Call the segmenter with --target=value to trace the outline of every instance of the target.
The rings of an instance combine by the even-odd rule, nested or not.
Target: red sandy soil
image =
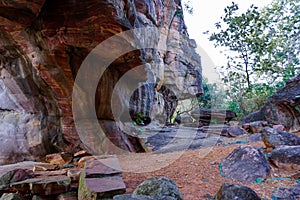
[[[214,196],[220,187],[224,182],[229,182],[241,184],[251,188],[262,198],[271,199],[271,195],[277,188],[282,187],[288,188],[295,185],[295,181],[291,180],[269,181],[261,183],[251,183],[245,184],[221,176],[219,169],[218,163],[235,149],[239,146],[245,146],[243,145],[233,145],[231,146],[217,146],[212,148],[193,150],[182,152],[162,154],[133,154],[120,159],[122,168],[125,169],[123,175],[127,189],[126,193],[132,193],[135,188],[141,183],[148,178],[165,176],[175,181],[185,200],[190,200],[207,199],[206,194]],[[272,167],[271,177],[287,177],[286,172],[276,169]],[[159,167],[161,163],[168,162],[168,160],[179,153],[183,153],[183,155],[177,159],[168,163],[163,167]],[[265,147],[262,142],[249,144],[256,147]],[[147,170],[151,172],[134,173],[136,172],[140,172],[141,169]],[[151,168],[155,168],[158,167],[159,169],[155,171]]]

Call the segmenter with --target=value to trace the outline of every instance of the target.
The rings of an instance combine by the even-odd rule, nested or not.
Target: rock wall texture
[[[284,126],[287,131],[294,132],[300,132],[300,74],[286,82],[286,85],[272,96],[267,103],[261,110],[251,114],[242,119],[242,122],[247,122],[254,121],[263,120],[267,121],[272,124],[280,124]]]
[[[177,100],[202,93],[201,80],[201,67],[200,58],[195,52],[196,45],[194,40],[189,40],[182,14],[181,0],[31,0],[6,0],[0,2],[0,132],[0,164],[9,163],[25,160],[37,159],[52,151],[66,151],[71,152],[85,148],[79,137],[74,124],[72,109],[72,94],[75,78],[82,62],[92,49],[107,38],[124,31],[136,28],[155,27],[165,30],[167,50],[145,49],[133,51],[117,59],[104,74],[99,83],[95,96],[96,103],[95,107],[98,119],[109,131],[109,138],[116,144],[130,151],[137,151],[137,142],[122,132],[112,123],[116,120],[112,112],[110,100],[114,86],[125,73],[138,65],[147,64],[155,84],[137,89],[137,95],[130,101],[122,98],[122,89],[115,91],[119,97],[121,106],[131,110],[133,115],[141,112],[145,116],[156,117],[148,111],[141,111],[143,107],[152,107],[155,111],[165,113],[167,119],[171,115]],[[173,36],[170,30],[187,37],[183,40]],[[149,77],[136,74],[140,82],[146,82]],[[174,42],[180,44],[174,46]]]

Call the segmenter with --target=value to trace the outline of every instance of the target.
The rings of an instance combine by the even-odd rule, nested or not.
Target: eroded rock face
[[[300,74],[286,82],[286,86],[281,89],[270,98],[268,102],[261,110],[251,114],[243,119],[242,122],[246,122],[262,120],[268,121],[269,123],[279,125],[284,125],[285,130],[291,132],[295,132],[300,130],[300,108],[299,110],[300,102]]]
[[[54,151],[62,151],[73,152],[84,147],[75,129],[72,108],[72,93],[75,78],[82,62],[92,49],[108,38],[121,32],[135,28],[154,27],[159,28],[167,37],[165,41],[166,51],[162,51],[158,49],[146,49],[133,51],[115,60],[101,78],[95,96],[97,119],[115,121],[116,119],[111,110],[111,98],[114,87],[120,78],[130,70],[141,64],[147,65],[146,73],[137,73],[131,76],[142,83],[151,79],[155,83],[150,89],[158,98],[149,99],[149,93],[141,88],[141,92],[133,104],[139,105],[135,111],[140,112],[141,108],[148,104],[168,118],[174,110],[177,100],[202,93],[201,82],[201,67],[200,58],[195,52],[195,42],[189,39],[181,13],[182,9],[180,1],[170,0],[165,1],[159,0],[118,1],[112,0],[99,1],[95,0],[80,1],[66,0],[42,0],[36,1],[22,0],[14,0],[7,2],[1,2],[0,19],[1,23],[0,30],[0,117],[0,146],[0,164],[35,159]],[[129,151],[134,151],[135,147],[124,133],[118,131],[117,138],[113,132],[106,137],[112,138],[113,142]],[[117,89],[116,93],[120,101],[117,105],[123,110],[128,110],[130,100],[122,97],[131,92],[126,85]],[[109,56],[111,52],[107,51],[100,55]],[[154,116],[147,111],[142,114]],[[175,32],[184,37],[176,37]],[[158,99],[164,103],[158,105]],[[165,92],[166,88],[172,92]]]

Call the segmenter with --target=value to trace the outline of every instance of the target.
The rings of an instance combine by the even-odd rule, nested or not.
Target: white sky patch
[[[208,31],[213,32],[215,29],[215,23],[221,21],[220,17],[224,15],[224,8],[232,4],[232,0],[212,0],[208,1],[200,0],[190,0],[190,4],[193,9],[193,14],[191,15],[185,12],[184,15],[185,22],[187,26],[190,38],[195,39],[198,45],[197,51],[201,56],[203,71],[203,75],[208,78],[208,82],[219,82],[220,80],[219,75],[216,71],[216,66],[222,66],[226,65],[226,57],[220,53],[220,49],[215,48],[212,42],[208,40],[209,35],[204,35],[203,32]],[[244,12],[253,4],[258,7],[263,7],[271,3],[273,0],[233,0],[239,7],[241,12]],[[182,4],[183,3],[189,0],[183,0]]]

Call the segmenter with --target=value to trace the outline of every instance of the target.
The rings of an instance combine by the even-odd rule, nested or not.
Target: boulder
[[[274,199],[275,200],[295,200],[300,199],[300,184],[297,185],[293,187],[288,189],[286,188],[281,188],[277,189],[273,195],[272,196],[272,200]]]
[[[250,135],[248,140],[250,141],[248,142],[258,142],[262,140],[262,134],[260,133],[254,133],[256,134],[252,134]]]
[[[262,140],[267,148],[271,148],[273,149],[277,147],[282,145],[295,146],[300,145],[300,137],[291,133],[281,131],[267,127],[263,129]]]
[[[215,197],[215,200],[235,200],[233,199],[240,200],[259,200],[261,199],[251,188],[237,184],[229,183],[223,183],[221,187],[217,193]]]
[[[256,121],[254,122],[246,123],[242,125],[242,127],[251,133],[261,133],[263,131],[264,127],[266,127],[268,124],[268,122],[264,121]]]
[[[232,137],[235,137],[240,136],[246,134],[246,133],[243,129],[238,126],[231,126],[233,127],[229,127],[227,130],[227,134]]]
[[[183,200],[183,197],[177,186],[175,182],[165,177],[162,177],[158,178],[151,178],[146,180],[142,183],[135,189],[133,193],[137,195],[146,195],[154,197],[155,199],[163,197],[172,197],[177,200]]]
[[[223,160],[222,169],[225,175],[226,176],[230,178],[238,180],[242,182],[253,182],[257,180],[258,178],[262,179],[266,179],[270,172],[270,167],[264,155],[257,149],[251,146],[242,146],[237,148],[231,153]]]
[[[149,196],[145,195],[126,194],[122,195],[117,195],[113,197],[113,200],[176,200],[176,198],[168,196],[156,197]]]
[[[273,127],[271,128],[281,131],[285,131],[285,127],[283,125],[277,124],[279,125],[273,125]]]
[[[300,146],[280,146],[276,148],[271,152],[270,158],[275,165],[280,168],[287,169],[300,170]]]
[[[280,124],[284,126],[287,131],[292,132],[300,130],[300,120],[299,122],[300,112],[299,106],[300,104],[300,73],[293,78],[287,81],[285,86],[278,91],[272,96],[269,98],[268,102],[264,105],[262,109],[244,117],[241,121],[242,124],[254,121],[262,120],[266,121],[270,124]]]

